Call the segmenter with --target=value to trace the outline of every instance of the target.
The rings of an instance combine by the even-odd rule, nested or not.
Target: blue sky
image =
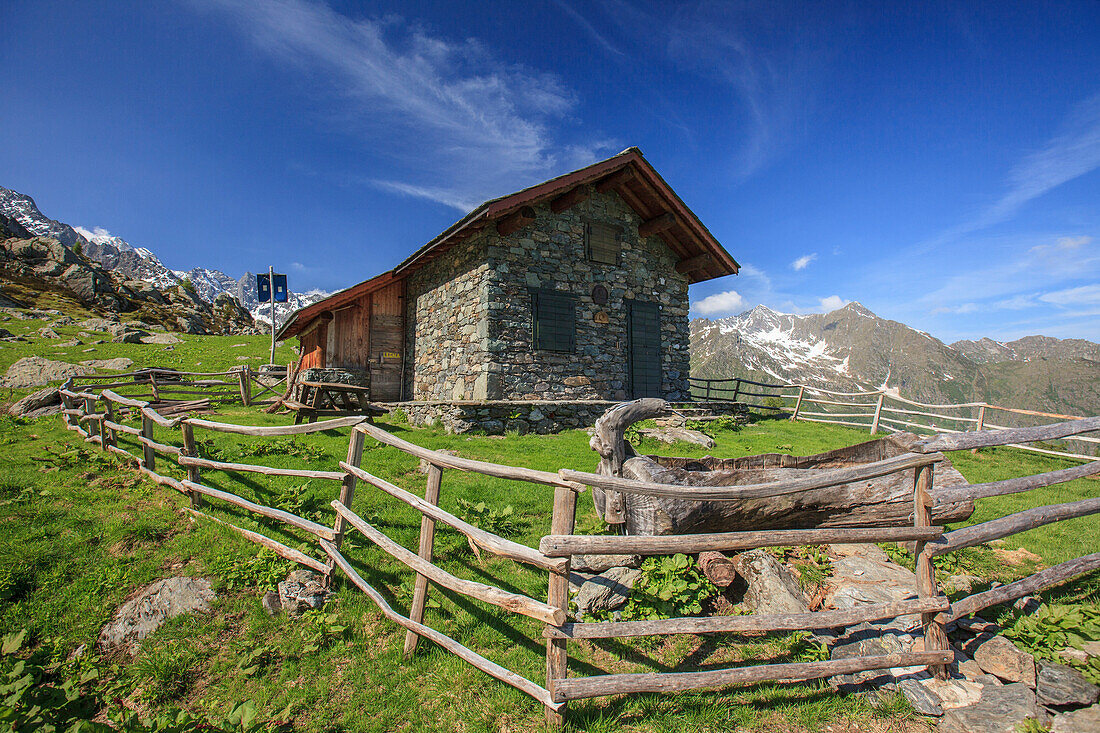
[[[9,0],[0,10],[3,101],[0,105],[0,185],[32,195],[47,215],[77,226],[100,227],[156,252],[171,268],[215,267],[234,275],[276,264],[296,290],[342,288],[391,267],[475,204],[637,145],[743,266],[742,274],[692,286],[693,314],[718,317],[761,304],[789,312],[813,312],[856,299],[878,313],[951,340],[986,335],[1005,340],[1032,333],[1100,339],[1100,3],[629,3],[618,0],[477,3],[196,0],[95,3]]]

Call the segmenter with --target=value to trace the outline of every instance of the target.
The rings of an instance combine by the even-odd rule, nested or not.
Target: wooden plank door
[[[627,301],[628,329],[628,368],[631,399],[636,399],[644,397],[660,397],[662,376],[661,363],[661,338],[659,306],[655,303],[639,301]]]
[[[373,293],[370,321],[370,339],[371,399],[380,402],[392,402],[401,400],[401,389],[404,340],[403,282],[398,281]]]

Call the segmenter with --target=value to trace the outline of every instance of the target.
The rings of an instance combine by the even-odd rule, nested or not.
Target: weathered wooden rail
[[[865,670],[904,666],[926,666],[941,677],[953,657],[943,626],[957,618],[1040,591],[1100,568],[1100,552],[1063,563],[1011,584],[951,602],[938,591],[932,561],[934,557],[1053,522],[1100,513],[1100,497],[1035,509],[949,532],[933,523],[932,473],[940,452],[1075,435],[1100,428],[1100,417],[1041,427],[938,435],[917,443],[910,453],[859,467],[753,486],[695,487],[650,483],[564,469],[555,473],[459,457],[420,447],[358,417],[302,425],[257,427],[189,417],[164,418],[142,401],[106,390],[73,389],[68,383],[63,390],[65,425],[87,440],[133,460],[142,473],[191,497],[191,512],[229,527],[248,539],[332,579],[337,568],[375,603],[383,616],[406,629],[404,652],[412,655],[421,636],[451,652],[483,672],[527,694],[544,706],[549,722],[560,723],[568,701],[606,695],[708,689],[773,680],[808,680]],[[810,544],[916,542],[917,597],[893,603],[795,614],[676,618],[644,621],[588,622],[568,619],[568,576],[573,557],[582,554],[641,554],[647,556]],[[746,497],[784,497],[818,487],[896,473],[911,481],[913,498],[912,526],[758,531],[665,536],[576,536],[576,496],[591,485],[620,492],[695,498],[704,490],[708,500],[737,501]],[[714,670],[600,674],[574,678],[569,671],[569,645],[580,640],[709,633],[751,633],[838,628],[919,613],[924,636],[924,650],[840,660],[757,665]],[[545,674],[541,684],[506,668],[428,625],[424,613],[432,585],[540,622],[546,649]],[[444,472],[457,471],[522,482],[554,496],[549,530],[535,549],[477,528],[439,507]],[[334,470],[275,468],[207,459],[197,455],[196,429],[261,438],[349,428],[348,457]],[[201,483],[202,471],[316,478],[333,481],[335,518],[331,527]],[[482,551],[546,573],[546,601],[478,580],[465,579],[439,566],[434,554],[435,528],[440,523],[458,531]],[[412,600],[406,615],[397,611],[353,566],[341,548],[347,532],[355,530],[394,561],[414,573]],[[356,495],[361,486],[383,493],[421,514],[417,551],[406,548],[353,510]],[[361,465],[367,439],[428,463],[423,498],[375,475]],[[951,489],[934,497],[939,502],[1023,492],[1100,473],[1100,462],[1038,475]],[[205,500],[219,501],[302,532],[319,551],[320,558],[201,511]],[[188,477],[177,478],[156,472],[158,456],[164,456]],[[178,431],[180,445],[171,445],[153,431]]]
[[[835,424],[864,429],[871,433],[908,431],[926,435],[1014,429],[1010,426],[996,424],[988,419],[992,411],[1028,418],[1067,420],[1085,419],[1077,416],[998,406],[983,402],[932,404],[906,399],[895,392],[886,390],[843,392],[793,383],[764,383],[741,378],[710,379],[689,377],[693,397],[713,401],[741,402],[749,407],[779,413],[786,413],[794,420]],[[999,444],[1032,452],[1077,460],[1100,461],[1100,456],[1041,447],[1028,444],[1037,440],[1051,440],[1055,438],[1021,439],[1016,442]],[[1075,434],[1061,438],[1083,444],[1083,449],[1100,444],[1100,435]],[[749,392],[742,389],[744,383],[774,391],[768,392]],[[771,399],[772,404],[743,400],[746,396]]]

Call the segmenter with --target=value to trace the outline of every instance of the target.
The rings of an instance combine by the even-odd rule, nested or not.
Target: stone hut
[[[611,158],[479,206],[393,269],[295,312],[281,331],[280,338],[299,336],[303,368],[339,369],[369,387],[372,400],[458,403],[470,401],[600,401],[656,396],[673,401],[689,399],[688,285],[738,272],[738,265],[635,147]]]

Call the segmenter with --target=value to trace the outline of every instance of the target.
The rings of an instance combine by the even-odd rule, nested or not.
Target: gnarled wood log
[[[660,535],[778,529],[903,526],[913,524],[913,471],[905,470],[885,476],[772,497],[734,501],[705,501],[615,492],[592,488],[597,513],[610,524],[624,524],[627,535]],[[907,453],[922,437],[901,433],[846,448],[809,456],[768,454],[732,459],[639,456],[622,437],[632,423],[659,415],[667,409],[663,400],[643,399],[614,406],[598,420],[590,445],[602,457],[597,473],[642,481],[687,486],[735,486],[781,481],[883,460]],[[945,493],[966,485],[966,479],[945,459],[934,463],[933,522],[940,525],[965,519],[974,511],[973,501],[960,497],[960,492]],[[941,490],[947,500],[936,500]]]
[[[590,447],[602,457],[596,473],[611,476],[622,477],[624,464],[627,459],[636,456],[634,449],[624,438],[625,431],[635,423],[660,416],[667,411],[667,404],[664,400],[653,398],[645,398],[618,404],[608,409],[595,423],[595,430],[590,440]],[[598,515],[610,524],[624,524],[624,497],[619,493],[593,488],[593,500]]]

